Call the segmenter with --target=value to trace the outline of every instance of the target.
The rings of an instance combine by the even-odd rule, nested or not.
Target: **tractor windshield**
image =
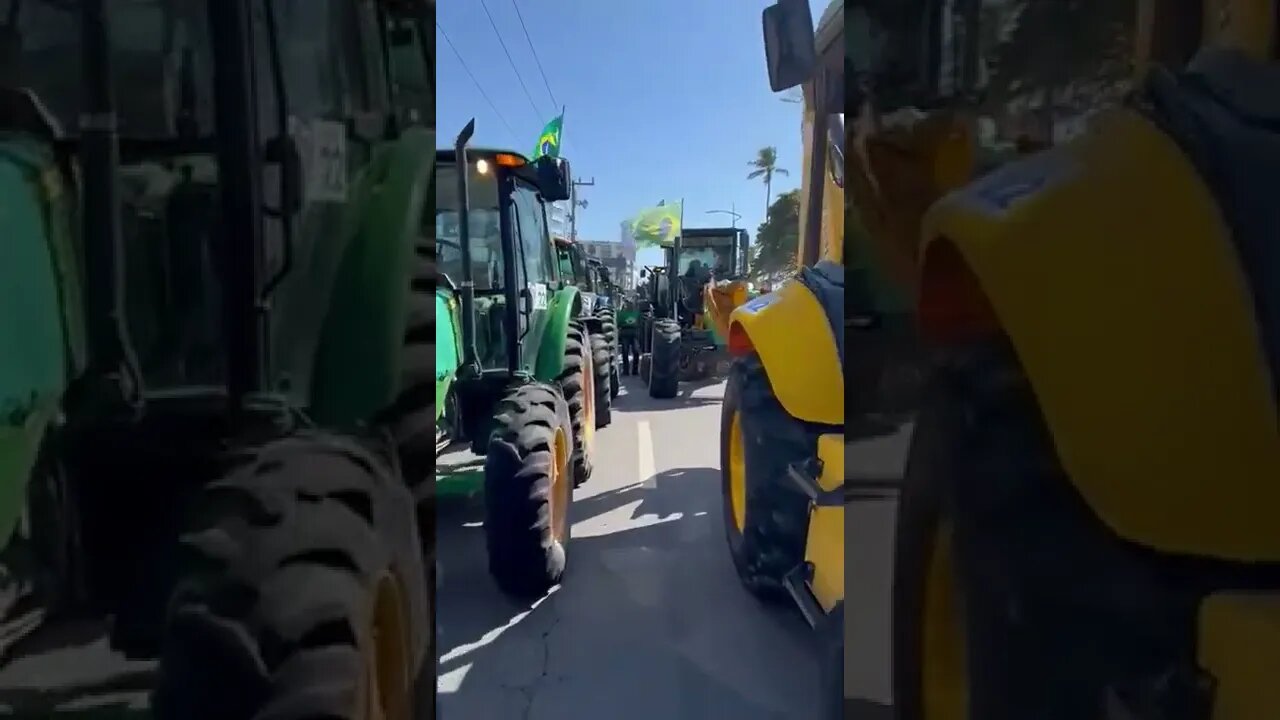
[[[119,130],[123,137],[146,139],[213,135],[212,62],[205,0],[108,0]],[[78,130],[83,74],[78,0],[0,0],[0,85],[31,89],[58,122],[60,132],[75,136]]]
[[[471,254],[471,274],[477,293],[501,292],[503,267],[498,184],[492,166],[486,163],[471,162],[468,179],[469,203],[469,231]],[[457,166],[451,162],[437,165],[436,188],[435,231],[441,273],[455,283],[460,282],[463,276],[459,226],[460,204],[457,191]]]
[[[681,276],[691,275],[697,273],[713,272],[718,277],[726,277],[732,274],[732,246],[728,247],[682,247],[680,252],[678,272]]]

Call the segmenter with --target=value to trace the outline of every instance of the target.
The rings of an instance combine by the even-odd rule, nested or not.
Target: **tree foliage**
[[[758,226],[750,271],[751,278],[755,281],[770,281],[787,274],[795,268],[799,234],[799,215],[800,199],[799,190],[791,190],[780,194],[770,207],[766,220]]]
[[[766,187],[766,218],[772,202],[772,181],[775,175],[784,176],[789,175],[789,171],[777,165],[777,148],[772,146],[759,148],[756,158],[747,164],[753,169],[747,174],[747,179],[761,178]]]

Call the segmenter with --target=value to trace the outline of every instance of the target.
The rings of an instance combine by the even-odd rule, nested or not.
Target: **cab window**
[[[518,234],[518,241],[523,255],[522,259],[526,274],[525,283],[547,283],[554,280],[554,267],[543,205],[537,191],[525,181],[516,179],[514,183],[511,201],[516,221],[514,225]]]

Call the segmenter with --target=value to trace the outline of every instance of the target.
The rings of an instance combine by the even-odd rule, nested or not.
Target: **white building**
[[[635,245],[627,245],[617,241],[579,241],[588,255],[600,259],[605,266],[609,269],[614,281],[625,290],[633,289],[633,278],[635,258]]]

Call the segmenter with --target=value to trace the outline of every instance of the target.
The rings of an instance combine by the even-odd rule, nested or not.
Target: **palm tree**
[[[747,179],[763,178],[766,189],[766,219],[767,221],[770,205],[772,200],[771,189],[772,180],[775,174],[786,176],[790,175],[787,170],[777,166],[777,156],[776,147],[768,146],[759,149],[757,157],[747,164],[754,169],[748,174]]]

